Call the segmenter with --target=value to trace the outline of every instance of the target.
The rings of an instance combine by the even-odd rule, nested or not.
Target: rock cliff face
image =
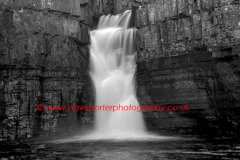
[[[145,113],[146,122],[149,129],[166,130],[170,130],[179,133],[191,133],[221,135],[239,136],[240,114],[239,98],[240,96],[239,84],[240,72],[240,49],[240,36],[239,1],[231,0],[159,0],[136,11],[136,19],[135,24],[138,29],[137,38],[137,50],[138,54],[137,63],[137,94],[142,105],[178,106],[179,107],[189,105],[189,111],[170,111]]]
[[[88,73],[89,69],[89,46],[90,42],[89,31],[95,28],[101,15],[122,13],[128,9],[133,9],[132,25],[138,29],[136,38],[137,50],[138,54],[136,79],[137,83],[137,94],[141,105],[154,106],[189,106],[189,111],[164,111],[144,112],[145,121],[149,130],[168,131],[176,133],[203,134],[213,134],[233,136],[239,136],[240,109],[239,105],[240,89],[240,36],[239,1],[235,0],[0,0],[0,140],[46,136],[52,137],[69,134],[76,131],[83,126],[85,130],[92,125],[93,113],[70,111],[66,112],[56,111],[37,111],[37,105],[42,104],[46,106],[65,106],[78,105],[85,106],[93,104],[94,90]]]
[[[47,106],[91,105],[93,96],[91,80],[88,73],[89,67],[89,49],[90,39],[89,34],[91,21],[88,1],[70,0],[0,0],[0,99],[0,140],[20,138],[27,138],[39,136],[54,136],[67,135],[79,128],[79,124],[92,121],[92,116],[87,113],[72,111],[67,112],[63,111],[37,111],[37,105],[40,104]]]

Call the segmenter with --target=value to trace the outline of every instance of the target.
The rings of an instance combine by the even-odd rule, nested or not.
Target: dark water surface
[[[0,144],[0,159],[6,158],[11,159],[31,159],[70,160],[95,160],[99,159],[108,160],[183,160],[189,160],[210,159],[208,160],[221,159],[227,160],[230,159],[240,159],[240,143],[235,140],[221,139],[216,140],[192,139],[183,139],[179,140],[174,139],[170,140],[163,140],[127,141],[105,140],[74,141],[61,143],[52,143],[40,141],[29,142],[28,144],[16,143],[18,144],[8,144],[4,143]]]

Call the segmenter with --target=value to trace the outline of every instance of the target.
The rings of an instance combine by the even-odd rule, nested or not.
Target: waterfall
[[[102,16],[100,19],[97,30],[91,31],[90,35],[91,37],[90,57],[91,63],[91,69],[90,74],[94,82],[96,93],[95,106],[129,106],[139,106],[135,91],[135,82],[134,77],[136,65],[136,60],[135,39],[136,29],[128,29],[130,19],[131,15],[131,11],[126,11],[125,13],[113,16],[113,15]],[[114,112],[103,110],[99,111],[95,111],[95,132],[104,135],[108,136],[110,135],[118,137],[120,136],[137,135],[145,133],[145,126],[142,114],[141,112],[134,111],[130,109],[126,111],[122,109]]]
[[[98,110],[102,105],[109,106],[126,106],[131,107],[129,105],[138,107],[139,103],[136,97],[135,88],[135,81],[134,77],[136,65],[136,58],[135,39],[136,29],[128,28],[131,15],[131,11],[126,11],[125,13],[113,16],[109,15],[101,17],[98,25],[98,29],[90,32],[91,39],[90,56],[90,63],[91,67],[90,74],[93,80],[96,92],[95,103],[95,110],[99,105]],[[156,141],[168,140],[173,138],[177,140],[179,138],[162,136],[146,131],[146,129],[142,113],[137,108],[135,111],[127,109],[127,111],[123,110],[114,111],[99,110],[94,112],[94,130],[71,138],[62,139],[53,141],[55,143],[63,143],[80,141],[105,140],[118,140]]]

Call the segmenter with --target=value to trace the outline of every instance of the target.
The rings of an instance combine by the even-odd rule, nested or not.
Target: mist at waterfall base
[[[136,97],[134,79],[136,64],[135,36],[136,32],[136,28],[128,28],[131,15],[131,11],[126,11],[125,13],[117,15],[112,15],[102,16],[100,19],[97,30],[91,31],[90,64],[91,62],[90,75],[93,80],[96,94],[95,101],[95,106],[120,106],[139,106],[139,103]],[[63,142],[87,140],[145,140],[149,141],[178,139],[180,138],[161,136],[147,132],[142,113],[143,112],[118,110],[119,111],[105,111],[95,111],[94,116],[94,130],[87,134],[59,141],[58,142]]]

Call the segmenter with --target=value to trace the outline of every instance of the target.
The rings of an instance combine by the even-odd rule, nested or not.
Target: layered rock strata
[[[189,105],[189,111],[170,111],[145,113],[146,122],[149,129],[166,130],[181,133],[191,133],[235,136],[239,135],[240,115],[239,96],[240,98],[240,71],[240,51],[239,53],[240,36],[239,1],[229,0],[195,0],[159,0],[149,5],[144,6],[136,11],[136,19],[135,24],[138,29],[137,36],[137,50],[138,54],[137,63],[137,92],[141,105],[148,105],[177,106],[179,107]]]
[[[67,112],[63,111],[37,111],[37,104],[45,106],[61,106],[82,105],[91,105],[93,96],[92,83],[88,73],[89,69],[89,48],[90,40],[89,33],[92,18],[89,18],[91,13],[89,9],[90,5],[88,1],[70,0],[0,0],[0,92],[0,138],[1,140],[42,136],[56,137],[62,135],[67,135],[78,130],[79,126],[84,123],[92,123],[92,115],[82,112],[71,111]]]

